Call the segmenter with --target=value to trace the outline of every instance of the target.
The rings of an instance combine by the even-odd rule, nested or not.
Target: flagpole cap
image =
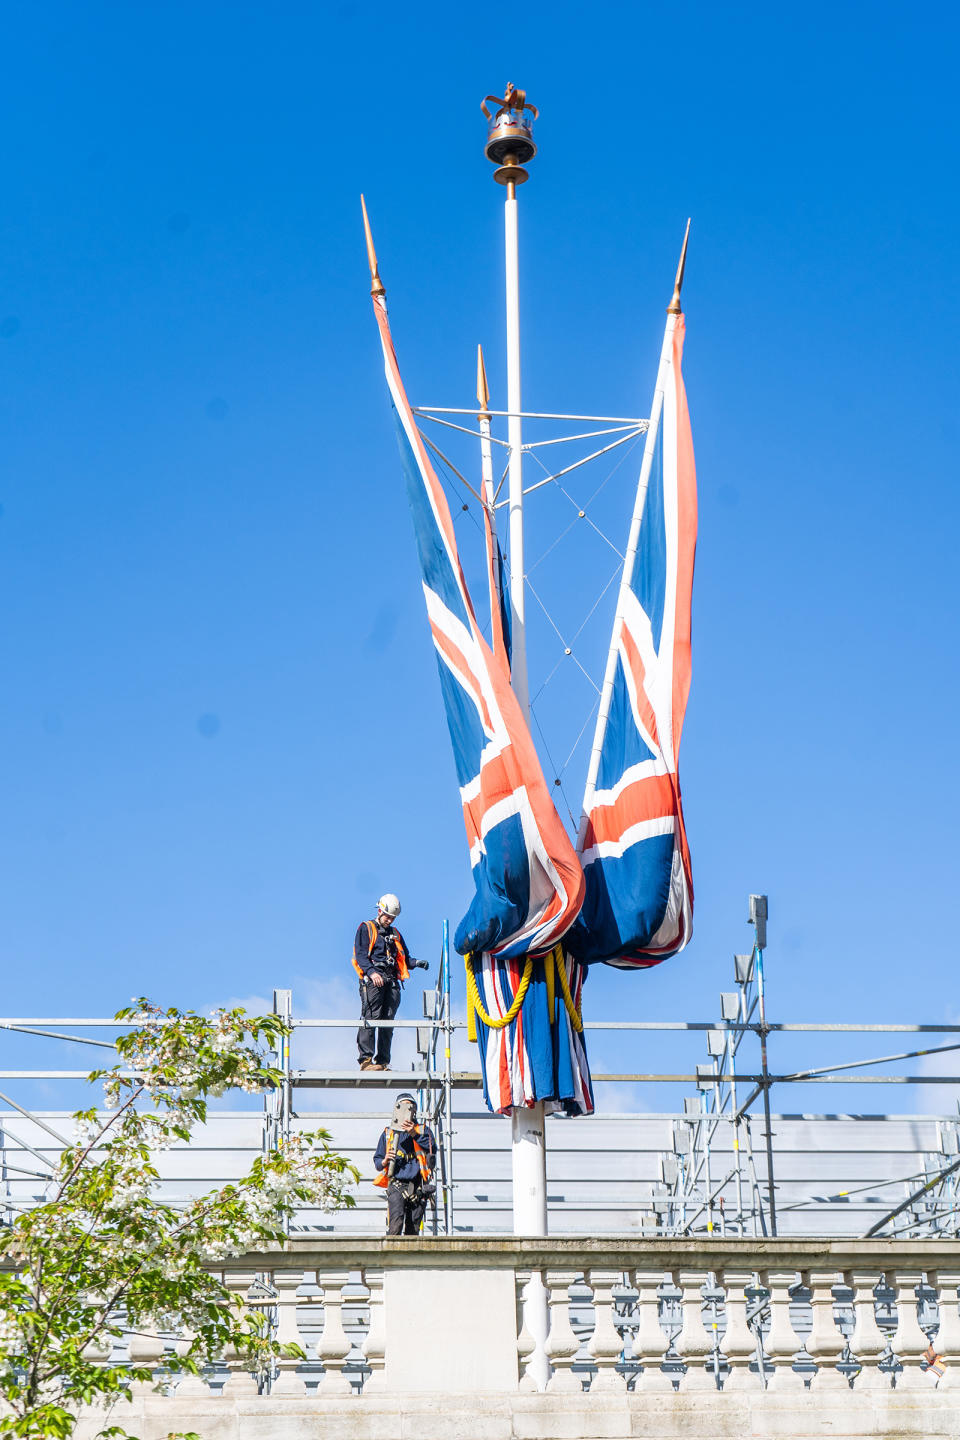
[[[533,138],[533,121],[539,117],[538,108],[527,102],[525,92],[508,82],[504,96],[487,95],[481,103],[481,108],[488,121],[488,133],[485,149],[486,157],[497,166],[493,178],[499,184],[506,186],[522,184],[530,177],[524,166],[538,153]],[[498,108],[492,113],[488,106],[488,101]]]

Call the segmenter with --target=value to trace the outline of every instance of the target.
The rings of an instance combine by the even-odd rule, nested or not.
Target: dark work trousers
[[[362,1019],[393,1020],[399,1007],[401,992],[399,982],[386,980],[382,987],[378,987],[371,981],[364,979],[359,983]],[[393,1031],[389,1028],[376,1028],[364,1025],[356,1032],[360,1063],[367,1059],[384,1066],[389,1066]]]
[[[426,1209],[427,1202],[418,1181],[403,1181],[395,1180],[390,1182],[387,1191],[388,1219],[387,1236],[418,1235]]]

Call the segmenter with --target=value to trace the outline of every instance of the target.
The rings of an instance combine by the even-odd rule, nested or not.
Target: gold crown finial
[[[672,298],[667,310],[669,314],[682,314],[681,297],[681,292],[684,276],[686,256],[691,222],[688,217]]]
[[[361,194],[361,203],[369,266],[371,275],[371,295],[375,297],[385,295],[385,290],[379,275],[376,254],[364,196]]]
[[[487,413],[489,405],[489,391],[483,353],[481,344],[477,345],[477,399],[483,413]]]

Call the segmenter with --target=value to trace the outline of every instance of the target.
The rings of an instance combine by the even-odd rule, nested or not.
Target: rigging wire
[[[563,652],[540,685],[530,702],[531,713],[575,832],[578,823],[563,785],[563,779],[597,710],[600,692],[596,682],[574,651],[574,646],[621,571],[624,555],[587,512],[633,452],[642,431],[617,441],[622,451],[582,506],[541,460],[535,444],[523,447],[547,477],[543,484],[552,482],[576,512],[575,516],[546,547],[525,573],[525,583],[563,648]],[[532,574],[550,555],[581,519],[585,519],[601,540],[613,550],[619,561],[568,642],[530,578]],[[566,758],[560,768],[556,765],[539,716],[534,707],[552,682],[566,658],[571,658],[596,694]],[[445,454],[421,429],[420,433],[439,463],[445,482],[461,503],[453,521],[467,514],[479,534],[484,533],[470,501],[464,498],[462,486],[477,503],[483,503],[476,490]],[[479,438],[479,433],[432,416],[423,416],[431,421]],[[589,438],[577,435],[550,440],[551,445]],[[509,470],[506,466],[497,486],[495,498],[499,495]],[[489,622],[478,617],[482,632],[488,638]],[[588,456],[571,469],[600,457]],[[509,558],[504,556],[504,567],[509,578]]]
[[[527,578],[527,586],[541,608],[549,623],[554,630],[564,647],[565,656],[572,658],[574,662],[581,671],[593,689],[600,693],[600,688],[567,643],[546,606],[534,587]]]
[[[530,711],[538,730],[546,754],[554,773],[554,785],[559,789],[569,816],[572,829],[576,834],[578,823],[573,814],[569,799],[564,788],[560,772],[558,772],[537,714],[531,701]]]

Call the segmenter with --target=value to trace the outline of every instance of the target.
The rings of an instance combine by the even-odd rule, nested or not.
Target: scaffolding
[[[683,1100],[646,1117],[622,1111],[586,1121],[555,1120],[570,1173],[553,1175],[552,1214],[576,1214],[588,1226],[590,1210],[623,1213],[625,1226],[661,1236],[777,1236],[785,1213],[794,1234],[799,1211],[828,1216],[842,1207],[871,1221],[860,1233],[920,1238],[960,1235],[960,1120],[957,1115],[916,1117],[909,1128],[916,1141],[906,1166],[858,1185],[849,1180],[824,1197],[816,1194],[818,1175],[781,1184],[777,1168],[790,1158],[783,1146],[787,1120],[812,1126],[826,1154],[829,1120],[849,1122],[839,1115],[776,1117],[771,1109],[775,1087],[928,1084],[960,1086],[960,1075],[861,1072],[960,1050],[960,1024],[833,1024],[773,1022],[768,1014],[764,967],[767,933],[767,897],[750,896],[751,950],[734,956],[734,989],[720,994],[719,1019],[704,1021],[584,1021],[587,1032],[705,1037],[707,1058],[685,1071],[594,1073],[596,1087],[642,1084],[692,1087]],[[459,1065],[467,1025],[453,1016],[449,925],[444,921],[439,954],[419,1019],[366,1022],[412,1035],[416,1057],[411,1068],[380,1072],[298,1065],[298,1050],[311,1034],[353,1031],[358,1019],[299,1016],[288,988],[274,991],[273,1008],[288,1028],[271,1059],[283,1081],[265,1094],[257,1147],[272,1150],[296,1127],[321,1116],[306,1113],[310,1095],[361,1091],[382,1100],[385,1091],[410,1089],[438,1141],[438,1197],[427,1228],[444,1235],[478,1226],[478,1210],[491,1218],[506,1211],[508,1197],[467,1173],[467,1131],[476,1136],[482,1120],[502,1129],[502,1123],[477,1109],[480,1073]],[[19,1210],[42,1199],[57,1151],[67,1144],[65,1115],[40,1110],[5,1092],[9,1083],[84,1081],[86,1069],[0,1068],[0,1212],[8,1224]],[[772,1067],[772,1043],[789,1034],[849,1035],[895,1034],[913,1037],[899,1052],[778,1073]],[[111,1018],[0,1019],[0,1029],[9,1036],[114,1051],[102,1032],[124,1028]],[[377,1115],[338,1115],[347,1144],[360,1154]],[[641,1139],[656,1120],[655,1174],[639,1179]],[[607,1138],[607,1147],[582,1148],[591,1128]],[[593,1185],[608,1197],[602,1200],[568,1199]],[[624,1153],[635,1161],[629,1183],[622,1178]],[[472,1169],[484,1164],[483,1156],[474,1139]],[[759,1060],[743,1062],[748,1040]],[[246,1145],[255,1116],[248,1115],[243,1132]],[[945,1037],[941,1045],[918,1041],[928,1035]],[[857,1124],[896,1118],[859,1116]],[[475,1103],[472,1111],[454,1108],[465,1099]],[[211,1155],[237,1146],[212,1144]],[[619,1182],[624,1199],[608,1198]]]

